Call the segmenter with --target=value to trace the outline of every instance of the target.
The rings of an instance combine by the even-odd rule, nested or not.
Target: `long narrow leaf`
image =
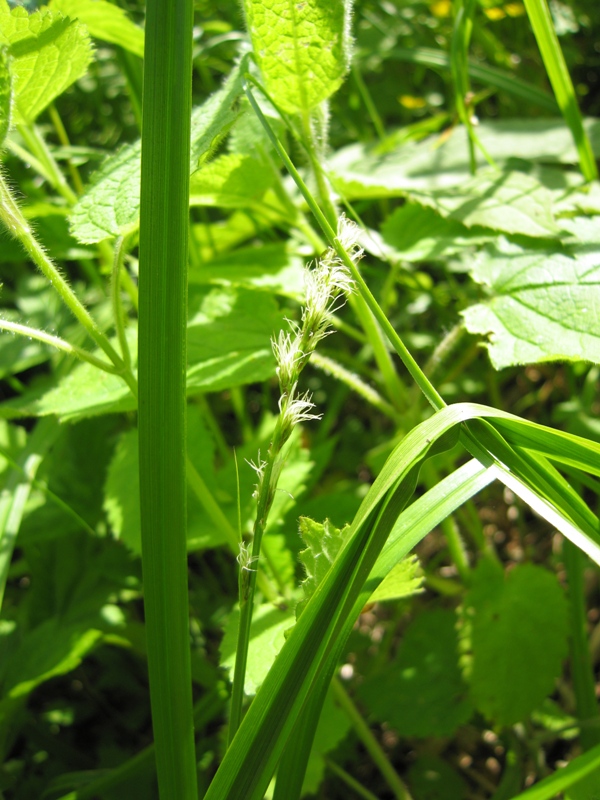
[[[191,71],[193,0],[148,0],[146,23],[142,143],[140,228],[139,331],[139,444],[142,557],[149,677],[160,799],[197,800],[196,758],[194,749],[189,638],[186,544],[185,387],[186,354],[188,206],[190,149]]]

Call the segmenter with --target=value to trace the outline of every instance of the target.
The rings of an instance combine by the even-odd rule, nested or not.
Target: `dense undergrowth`
[[[274,10],[265,2],[149,2],[147,27],[142,3],[71,0],[16,6],[0,0],[0,263],[2,311],[0,317],[0,598],[0,798],[107,798],[166,798],[389,798],[427,800],[600,797],[600,720],[596,699],[600,645],[599,524],[600,200],[595,157],[600,153],[600,12],[593,2],[540,2],[359,0],[354,4],[313,0]],[[172,21],[178,13],[193,32],[186,45]]]

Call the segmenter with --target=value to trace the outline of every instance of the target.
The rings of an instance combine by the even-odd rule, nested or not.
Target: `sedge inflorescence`
[[[271,342],[276,361],[280,393],[279,404],[279,415],[266,460],[261,460],[260,453],[256,464],[249,462],[259,478],[253,495],[257,500],[258,510],[254,533],[259,529],[264,529],[283,463],[281,452],[296,425],[307,420],[320,419],[320,415],[314,412],[315,407],[309,392],[298,392],[298,385],[300,374],[308,362],[319,341],[329,334],[332,315],[343,305],[345,298],[353,291],[354,282],[346,266],[334,248],[330,248],[312,265],[305,269],[305,304],[302,310],[300,323],[290,322],[290,330],[281,332]],[[363,252],[358,243],[360,229],[343,215],[338,222],[337,240],[355,264],[362,256]],[[248,568],[247,561],[250,557],[247,545],[242,542],[239,560],[243,570]]]

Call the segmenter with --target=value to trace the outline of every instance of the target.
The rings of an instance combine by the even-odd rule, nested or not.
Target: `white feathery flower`
[[[337,239],[342,246],[355,261],[362,257],[363,251],[359,243],[359,239],[361,234],[361,230],[357,224],[350,220],[342,213],[338,221]]]
[[[239,545],[240,551],[236,558],[236,559],[242,570],[251,571],[255,571],[251,565],[258,560],[258,556],[252,556],[249,545],[245,544],[244,542],[240,542]]]
[[[279,401],[279,408],[285,424],[293,426],[301,422],[316,419],[321,419],[322,415],[318,414],[312,414],[311,412],[315,407],[311,400],[311,396],[308,392],[303,395],[296,397],[283,395]]]
[[[257,473],[258,481],[252,495],[254,498],[258,497],[262,484],[264,477],[264,471],[268,463],[264,460],[261,460],[260,455],[260,451],[259,449],[257,463],[256,465],[252,460],[245,459],[247,464]]]
[[[301,358],[302,354],[299,348],[300,340],[295,330],[293,336],[288,332],[280,331],[277,342],[272,338],[272,348],[278,365],[276,371],[279,378],[280,385],[287,391],[297,378],[298,366],[298,360]]]

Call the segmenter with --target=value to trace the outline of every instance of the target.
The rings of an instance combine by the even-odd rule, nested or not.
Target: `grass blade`
[[[582,173],[588,182],[598,178],[598,171],[589,139],[584,130],[575,92],[552,20],[546,0],[524,0],[525,5],[549,79],[562,114],[570,129],[578,151]]]
[[[186,529],[185,398],[188,214],[191,95],[191,71],[193,0],[148,0],[146,24],[142,143],[140,234],[139,327],[139,445],[142,552],[149,678],[159,788],[161,799],[198,800],[193,730],[187,586]]]

